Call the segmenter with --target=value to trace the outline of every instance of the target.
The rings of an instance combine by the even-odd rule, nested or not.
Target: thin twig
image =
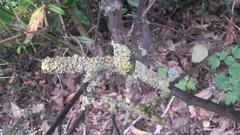
[[[85,91],[89,83],[90,82],[85,82],[87,83],[84,83],[74,96],[70,101],[58,115],[55,120],[54,122],[48,130],[45,135],[52,135],[55,130],[57,126],[58,125],[62,123],[66,115],[69,111],[71,108],[79,98],[81,94]]]
[[[116,130],[117,135],[121,135],[121,134],[118,127],[117,126],[115,118],[115,114],[112,114],[112,117],[111,115],[113,124],[115,130]]]
[[[161,116],[162,118],[165,117],[165,116],[169,109],[171,105],[175,98],[175,96],[172,96],[172,97],[169,102],[166,108]]]
[[[99,9],[98,13],[97,22],[95,29],[95,32],[94,43],[97,44],[98,32],[99,25],[101,13],[100,15],[100,7],[101,5],[99,3]]]
[[[18,34],[13,36],[2,40],[1,39],[0,44],[2,44],[6,42],[17,38],[21,36],[23,34],[20,33]]]
[[[140,115],[137,119],[133,121],[129,127],[124,130],[123,134],[126,134],[129,130],[131,127],[131,126],[135,126],[133,125],[140,120],[141,118],[142,120],[142,115]]]

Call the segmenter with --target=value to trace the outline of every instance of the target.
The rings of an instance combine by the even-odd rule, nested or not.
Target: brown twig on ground
[[[67,134],[65,135],[72,135],[74,131],[79,125],[80,123],[84,121],[85,113],[85,111],[81,111],[80,114],[79,112],[77,116],[67,131]]]
[[[205,109],[216,113],[221,116],[226,117],[237,122],[240,122],[240,111],[237,111],[230,107],[223,105],[218,104],[213,102],[212,101],[203,99],[190,94],[177,88],[172,84],[171,83],[170,87],[172,95],[177,96],[175,97],[179,98],[183,101],[189,105],[193,105],[201,107]]]
[[[117,126],[115,118],[115,114],[111,114],[113,115],[111,116],[114,128],[116,131],[117,135],[121,135],[121,134],[118,127]]]
[[[48,130],[45,135],[52,135],[58,125],[62,123],[66,115],[69,111],[71,108],[79,98],[81,94],[85,91],[89,83],[90,82],[87,82],[83,84],[82,85],[81,87],[70,101],[62,110],[58,115],[55,120],[54,122]]]

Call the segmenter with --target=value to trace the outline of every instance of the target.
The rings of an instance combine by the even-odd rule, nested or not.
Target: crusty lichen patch
[[[87,63],[86,62],[88,58],[82,57],[77,56],[79,55],[75,55],[71,57],[60,57],[58,56],[54,58],[46,57],[46,58],[42,60],[42,64],[41,67],[44,72],[49,73],[72,73],[82,71],[84,67]]]
[[[130,61],[131,53],[131,52],[126,45],[117,44],[113,42],[112,43],[114,50],[114,55],[113,57],[109,56],[103,57],[95,57],[93,58],[83,57],[76,55],[75,55],[71,57],[60,57],[58,56],[55,58],[46,57],[46,58],[42,60],[42,65],[41,67],[44,72],[51,73],[70,73],[81,72],[85,71],[86,73],[86,78],[88,78],[93,75],[97,74],[100,72],[107,71],[116,72],[122,75],[126,75],[129,71],[130,72],[133,67]]]
[[[130,60],[131,58],[131,52],[129,48],[125,45],[114,43],[112,40],[112,44],[114,49],[113,64],[115,65],[117,72],[123,75],[127,75],[127,73],[128,73],[133,69],[133,65],[132,65]]]

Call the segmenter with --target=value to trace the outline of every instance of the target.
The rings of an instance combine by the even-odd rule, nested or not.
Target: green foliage
[[[176,87],[180,89],[186,91],[184,90],[189,90],[196,91],[196,84],[194,80],[193,81],[193,77],[192,79],[189,75],[186,75],[185,77],[176,84],[175,85]]]
[[[159,73],[161,77],[167,77],[168,70],[165,68],[159,68],[158,70],[158,74]]]
[[[84,44],[89,45],[93,44],[94,42],[95,41],[90,38],[85,36],[80,36],[75,38],[79,39],[77,40]]]
[[[130,5],[134,7],[138,7],[139,3],[139,0],[127,0],[127,1],[129,4]]]
[[[74,17],[75,15],[81,23],[87,26],[90,25],[90,22],[88,18],[83,11],[79,9],[76,7],[74,7],[73,10]]]
[[[220,4],[225,5],[229,4],[230,2],[230,0],[220,0]]]
[[[228,67],[228,73],[224,74],[222,73],[215,76],[214,80],[216,87],[224,91],[225,93],[224,97],[226,105],[233,104],[240,101],[240,62],[239,64],[240,56],[240,47],[236,46],[235,46],[233,47],[232,48],[232,53],[230,54],[224,51],[216,53],[212,56],[208,58],[208,64],[212,67],[210,68],[215,69],[220,66],[220,61],[223,61]]]
[[[236,58],[240,59],[240,48],[236,46],[234,47],[232,47],[232,55]]]
[[[6,60],[0,58],[0,66],[1,66],[9,64]]]
[[[54,12],[59,15],[64,15],[64,10],[57,6],[58,5],[53,4],[49,4],[48,6],[49,10],[53,11]]]
[[[217,69],[215,68],[219,67],[220,63],[220,59],[215,55],[212,56],[208,58],[208,62],[211,67],[211,69]]]
[[[224,60],[228,55],[229,54],[225,51],[222,51],[217,53],[216,52],[216,56],[218,56],[220,60]]]

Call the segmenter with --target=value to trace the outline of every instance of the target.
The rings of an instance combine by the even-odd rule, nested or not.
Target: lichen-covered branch
[[[127,46],[125,45],[119,44],[112,42],[112,45],[114,49],[114,56],[96,57],[91,58],[78,56],[79,55],[75,55],[71,57],[62,57],[50,58],[48,57],[43,60],[42,61],[42,65],[41,67],[44,72],[49,73],[74,73],[76,72],[81,73],[85,72],[85,81],[98,77],[101,73],[105,72],[112,73],[116,73],[120,75],[128,75],[128,74],[132,75],[135,79],[139,79],[145,82],[155,88],[164,91],[164,93],[168,93],[170,92],[168,88],[169,84],[169,80],[167,78],[163,78],[157,73],[149,69],[143,64],[139,61],[131,62],[131,52]]]
[[[62,57],[50,58],[48,57],[42,60],[42,65],[41,67],[44,72],[49,73],[74,73],[76,72],[81,73],[85,73],[84,83],[90,81],[88,88],[92,89],[97,83],[99,77],[104,73],[116,73],[120,75],[127,75],[132,76],[135,80],[139,79],[157,89],[162,91],[162,95],[167,95],[171,92],[168,88],[169,84],[169,80],[167,78],[163,78],[157,73],[149,69],[143,64],[139,61],[131,62],[131,52],[127,46],[122,44],[119,44],[112,42],[113,50],[114,48],[114,56],[96,57],[90,58],[86,57],[82,57],[77,55],[70,57]],[[160,123],[162,123],[161,119],[155,114],[153,110],[147,109],[139,105],[122,103],[123,102],[118,102],[117,104],[122,106],[135,113],[141,115],[150,120]]]

